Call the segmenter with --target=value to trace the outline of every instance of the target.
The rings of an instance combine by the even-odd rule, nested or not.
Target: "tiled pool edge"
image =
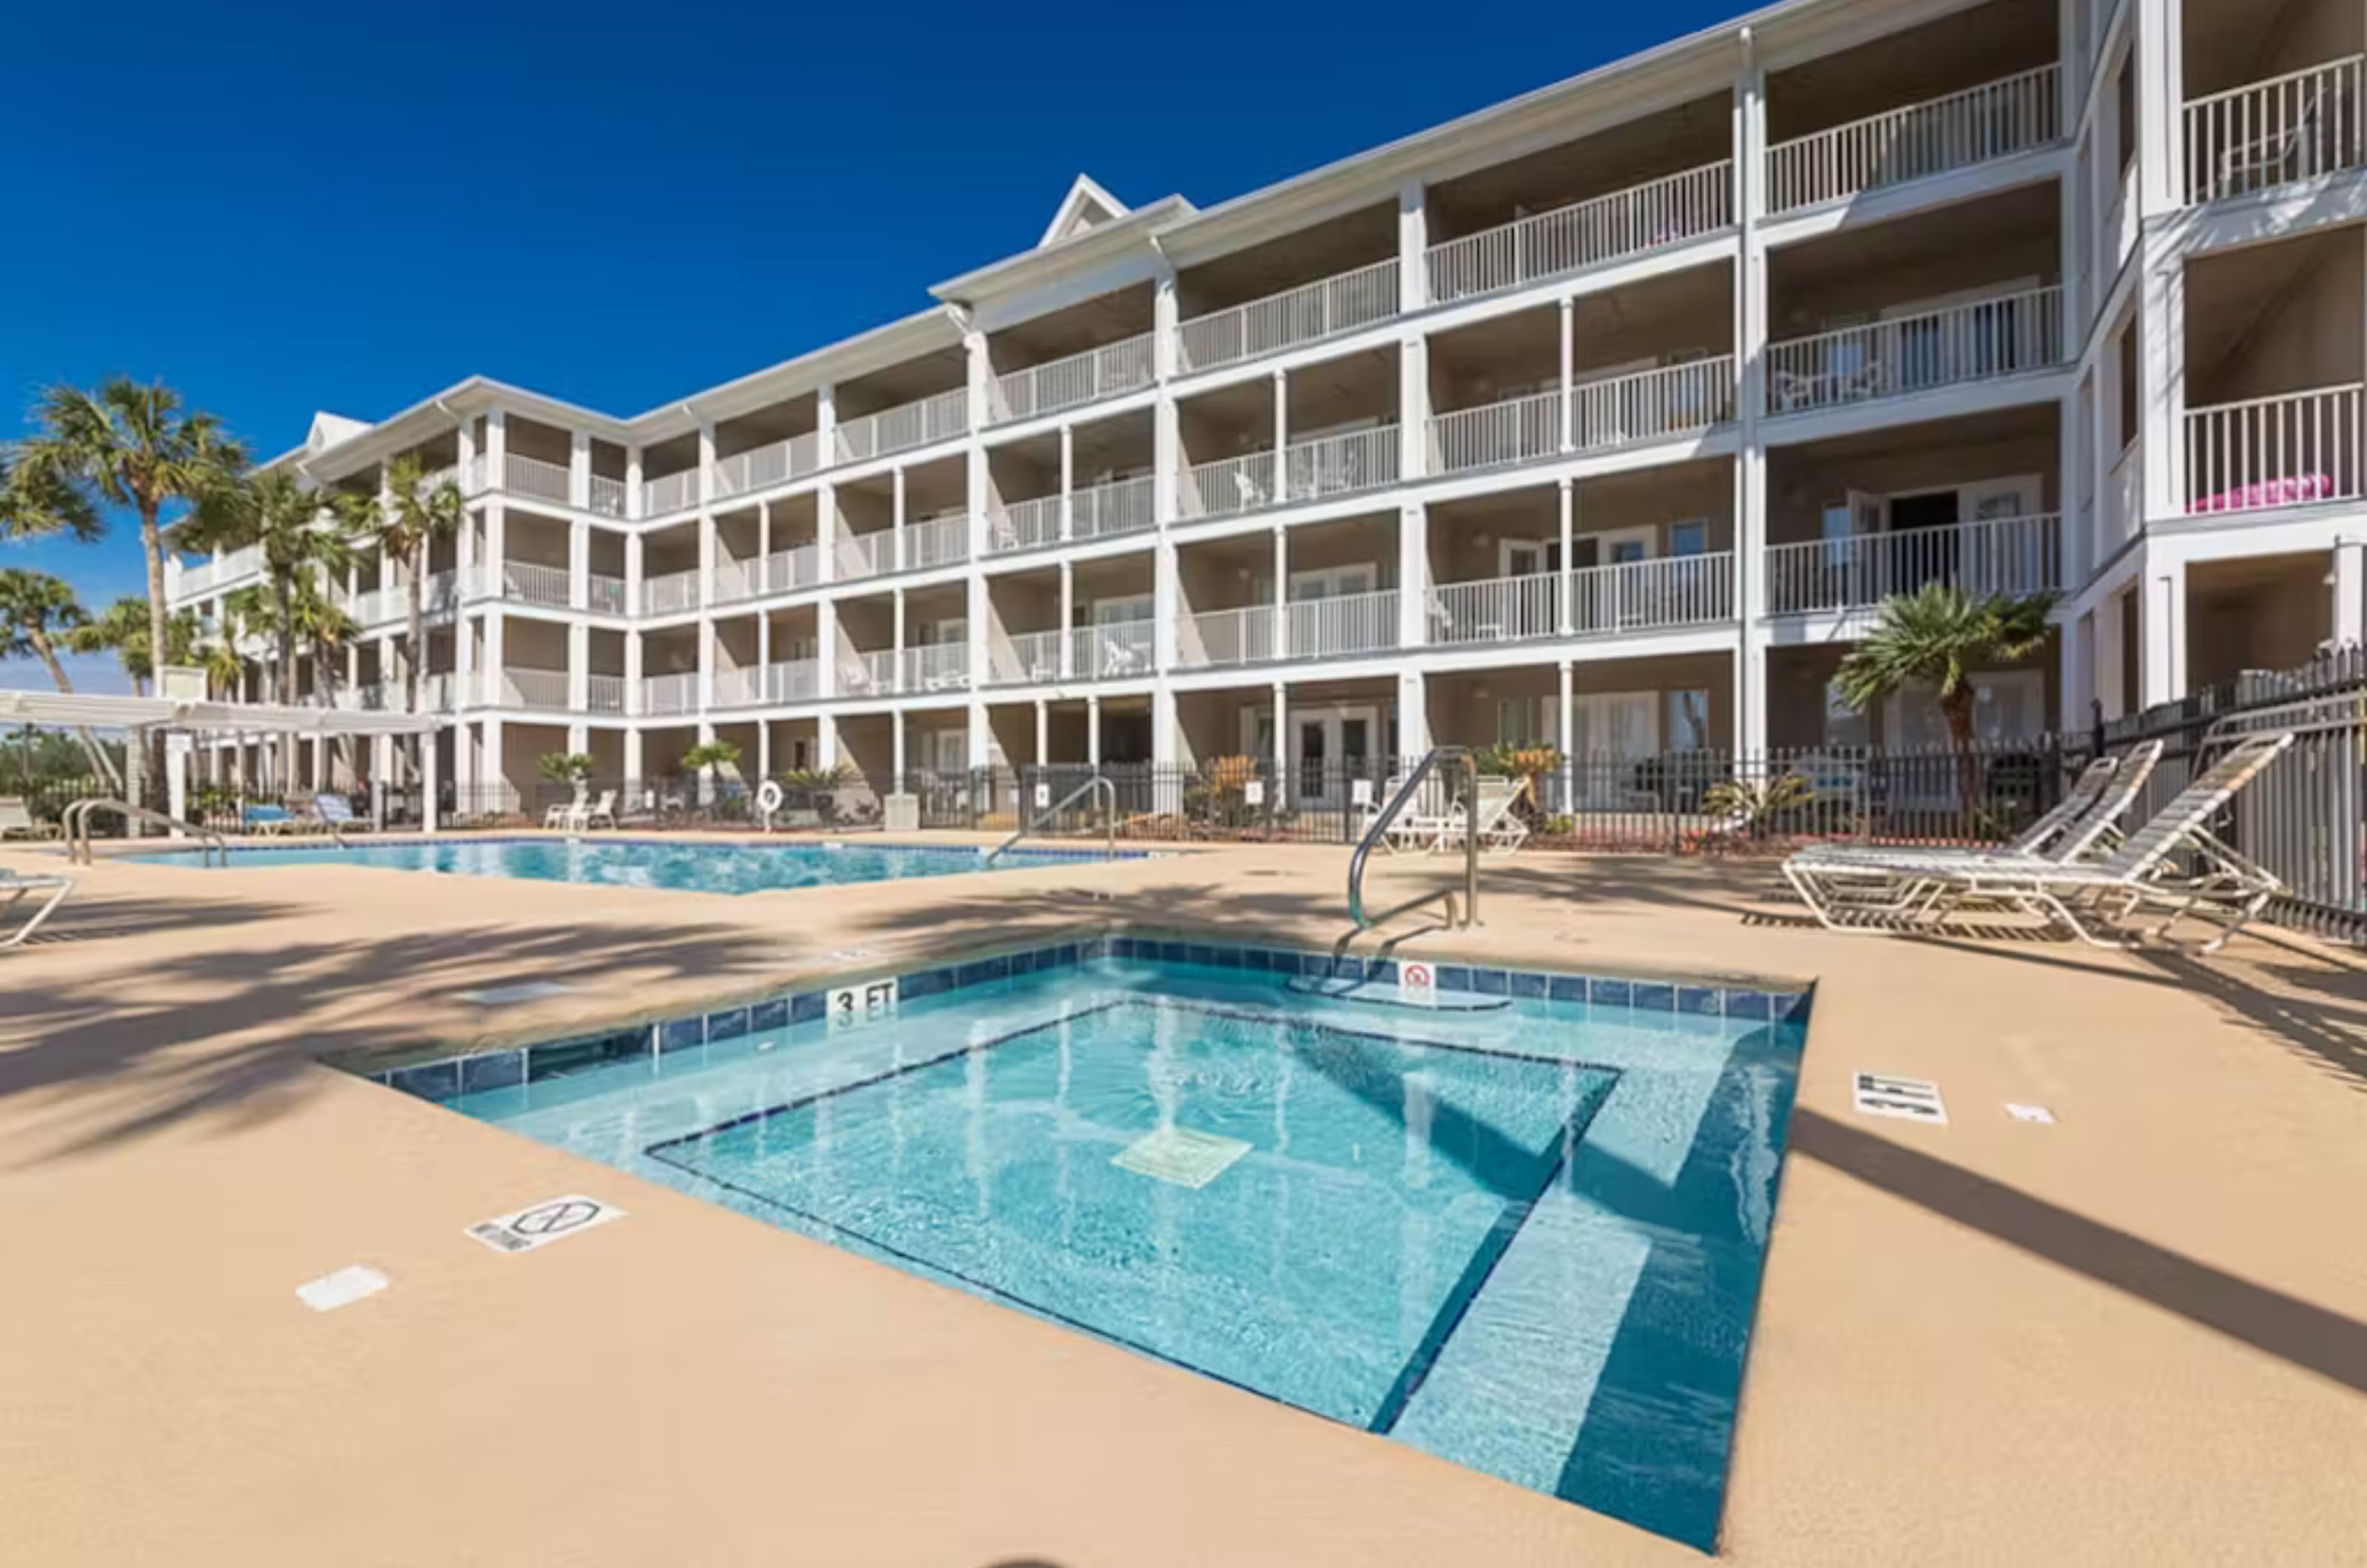
[[[750,1000],[599,1031],[572,1032],[560,1038],[445,1055],[378,1070],[350,1057],[329,1064],[430,1101],[553,1077],[591,1066],[702,1046],[822,1018],[832,991],[894,976],[900,1000],[911,1000],[1107,958],[1193,964],[1253,973],[1395,985],[1401,961],[1164,932],[1153,928],[1122,926],[1004,952],[906,968],[870,966]],[[1436,959],[1432,962],[1440,991],[1495,998],[1622,1006],[1638,1010],[1806,1023],[1812,1002],[1814,985],[1776,987],[1501,967]]]

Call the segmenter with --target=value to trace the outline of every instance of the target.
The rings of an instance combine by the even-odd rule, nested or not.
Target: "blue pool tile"
[[[1771,993],[1771,1000],[1773,1015],[1778,1021],[1793,1021],[1805,1020],[1809,1010],[1809,997],[1807,993]]]
[[[1510,994],[1516,998],[1544,999],[1548,994],[1548,976],[1532,972],[1513,971],[1509,974]]]
[[[1192,943],[1185,947],[1186,962],[1196,966],[1208,967],[1216,965],[1215,949],[1208,944]]]
[[[1504,997],[1510,995],[1510,976],[1506,970],[1489,967],[1474,967],[1470,972],[1471,988],[1478,994],[1495,997]]]
[[[1365,962],[1365,977],[1367,982],[1379,985],[1395,985],[1398,979],[1398,965],[1396,960],[1383,959],[1369,959]]]
[[[1116,937],[1108,940],[1112,956],[1129,960],[1140,958],[1144,943],[1138,939],[1131,937]],[[1156,943],[1150,944],[1155,952]]]
[[[1436,989],[1443,991],[1469,991],[1474,989],[1473,971],[1466,965],[1441,964],[1434,967]]]
[[[1079,964],[1081,954],[1080,944],[1074,943],[1065,943],[1054,950],[1056,964],[1062,967],[1071,967]]]
[[[934,968],[912,973],[900,976],[899,987],[900,1000],[915,1000],[948,990],[952,986],[952,971],[945,968]]]
[[[1223,968],[1240,969],[1246,966],[1245,951],[1236,946],[1226,945],[1214,948],[1215,961],[1217,966]]]
[[[789,999],[789,1015],[792,1024],[821,1019],[824,1016],[827,1005],[826,993],[815,991],[794,994]]]
[[[749,1023],[752,1031],[764,1032],[785,1027],[788,1021],[789,1009],[787,997],[779,997],[754,1004],[750,1009]]]
[[[703,1043],[705,1039],[703,1016],[691,1016],[665,1021],[660,1027],[657,1048],[662,1052],[669,1052]]]
[[[527,1079],[533,1082],[628,1058],[649,1055],[653,1033],[650,1026],[639,1026],[602,1036],[580,1038],[532,1046],[527,1052]]]
[[[1274,954],[1268,950],[1253,948],[1243,950],[1243,965],[1246,969],[1256,972],[1271,972],[1274,967]]]
[[[1008,958],[999,956],[962,964],[957,972],[954,985],[958,987],[966,987],[1004,978],[1009,975]]]
[[[1722,992],[1715,987],[1687,986],[1678,988],[1677,1010],[1684,1013],[1714,1016],[1722,1013]]]
[[[1302,971],[1301,956],[1294,952],[1285,950],[1266,950],[1266,956],[1272,973],[1284,976],[1298,976]]]
[[[706,1039],[710,1043],[744,1035],[750,1029],[750,1010],[745,1006],[708,1013],[706,1018]]]
[[[1038,955],[1034,950],[1009,954],[1009,973],[1014,976],[1032,973],[1037,966]]]
[[[444,1100],[459,1093],[461,1077],[459,1061],[447,1060],[393,1070],[390,1075],[391,1086],[405,1093],[431,1100]]]
[[[1594,1005],[1625,1006],[1630,1002],[1632,987],[1626,980],[1591,976],[1588,983],[1588,1000]]]
[[[1363,960],[1353,955],[1338,954],[1330,959],[1331,972],[1333,977],[1351,982],[1362,981],[1365,978],[1365,966]]]
[[[521,1049],[470,1056],[460,1060],[460,1089],[465,1093],[517,1086],[526,1079],[526,1055]]]
[[[1732,1018],[1770,1019],[1772,1015],[1773,996],[1762,991],[1738,991],[1726,992],[1725,1004],[1726,1015]]]
[[[1662,983],[1635,982],[1630,988],[1629,1005],[1637,1010],[1673,1011],[1675,1007],[1675,987]]]
[[[1549,977],[1548,993],[1550,999],[1557,1002],[1583,1003],[1588,999],[1588,978],[1582,976],[1557,975]]]

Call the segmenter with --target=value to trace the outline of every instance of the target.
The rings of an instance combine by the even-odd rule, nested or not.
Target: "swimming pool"
[[[980,847],[841,843],[700,843],[660,840],[538,838],[430,840],[339,846],[332,842],[236,847],[228,851],[230,863],[242,866],[305,864],[376,867],[461,875],[504,877],[740,895],[764,891],[913,878],[980,871],[987,852]],[[998,870],[1101,858],[1100,852],[1019,849],[1002,856]],[[200,866],[205,851],[179,851],[135,857],[147,863]]]
[[[1208,942],[1122,934],[798,995],[605,1036],[407,1066],[386,1080],[491,1122],[1241,1387],[1709,1549],[1715,1542],[1728,1446],[1805,1027],[1805,999],[1789,994],[1440,966],[1431,1006],[1399,987],[1396,966]]]

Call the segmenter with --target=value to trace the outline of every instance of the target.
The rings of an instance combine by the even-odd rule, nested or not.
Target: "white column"
[[[1272,528],[1272,560],[1273,652],[1274,657],[1285,659],[1295,656],[1298,650],[1291,647],[1288,603],[1288,536],[1284,526]]]
[[[2139,356],[2144,507],[2146,523],[2181,513],[2185,493],[2182,431],[2184,406],[2183,305],[2184,261],[2173,240],[2149,234],[2142,247]]]
[[[1286,687],[1284,682],[1274,682],[1271,687],[1274,720],[1272,768],[1274,777],[1270,796],[1272,806],[1278,810],[1287,806],[1290,800],[1288,762],[1290,751],[1288,731]]]
[[[1175,767],[1178,760],[1178,716],[1175,693],[1163,682],[1156,686],[1151,694],[1152,714],[1152,747],[1151,761],[1155,768],[1165,769]],[[1162,797],[1160,810],[1171,809]]]
[[[1575,297],[1564,297],[1558,303],[1558,347],[1560,450],[1568,454],[1576,450],[1576,429],[1574,401]]]
[[[497,606],[484,616],[483,683],[478,697],[488,705],[495,705],[506,701],[505,617]]]
[[[589,709],[589,626],[577,621],[567,627],[567,694],[568,706],[571,712],[583,713]]]
[[[439,773],[437,732],[430,731],[419,737],[422,779],[422,830],[427,833],[435,833],[438,825],[438,808]],[[457,743],[463,732],[455,728],[456,751],[460,749]]]
[[[2140,0],[2133,8],[2135,53],[2138,73],[2136,97],[2140,130],[2138,183],[2143,216],[2149,220],[2176,213],[2183,205],[2183,124],[2182,18],[2185,0]]]
[[[506,486],[506,434],[504,411],[494,409],[486,412],[483,458],[484,485],[488,490],[498,491]]]
[[[908,503],[906,473],[900,464],[891,470],[891,558],[894,569],[900,571],[907,570],[910,564],[907,536],[907,522]]]
[[[1426,676],[1419,669],[1400,671],[1398,680],[1399,750],[1402,759],[1417,759],[1429,751],[1433,745],[1427,708]]]
[[[1074,434],[1072,426],[1063,422],[1059,430],[1059,536],[1064,541],[1073,538],[1074,481]]]
[[[2112,589],[2100,595],[2094,614],[2096,628],[2096,650],[2094,693],[2105,718],[2121,717],[2123,711],[2122,696],[2126,683],[2123,620],[2127,611],[2127,600],[2119,589]]]
[[[499,714],[488,714],[481,723],[482,747],[477,796],[472,805],[478,809],[505,809],[509,804],[509,783],[505,763],[504,723]]]
[[[1036,734],[1035,761],[1038,768],[1048,764],[1049,728],[1048,701],[1039,697],[1034,702],[1035,730]]]
[[[1429,430],[1431,402],[1426,337],[1412,333],[1399,339],[1399,463],[1401,479],[1409,480],[1424,476],[1430,468]]]
[[[1087,698],[1087,762],[1098,771],[1102,761],[1102,720],[1101,699],[1097,694],[1089,694]]]
[[[835,716],[824,712],[817,716],[816,754],[816,765],[821,771],[828,772],[835,769],[841,761]]]
[[[1575,687],[1573,660],[1564,659],[1557,665],[1557,749],[1566,764],[1571,761],[1574,747],[1574,704]]]
[[[640,630],[629,628],[624,635],[625,713],[629,716],[639,716],[644,712],[643,684],[644,653],[642,636]]]
[[[2096,646],[2097,618],[2094,611],[2080,615],[2066,627],[2063,636],[2058,694],[2059,729],[2067,734],[2086,731],[2093,713],[2089,705],[2096,691],[2097,649]]]
[[[571,434],[568,494],[569,505],[578,510],[588,510],[590,505],[590,484],[592,474],[592,438],[588,432],[577,431]]]
[[[1421,647],[1428,641],[1428,615],[1431,573],[1427,544],[1427,509],[1419,502],[1400,506],[1399,523],[1399,646],[1408,649]]]
[[[907,592],[900,586],[891,595],[893,668],[892,689],[900,693],[904,690],[905,656],[907,638]]]
[[[1072,563],[1065,559],[1059,564],[1059,614],[1060,637],[1059,647],[1059,671],[1064,680],[1073,676],[1073,636],[1075,609]]]
[[[836,581],[839,576],[836,546],[839,531],[839,523],[834,485],[824,480],[816,490],[816,543],[819,582],[825,584]]]
[[[703,617],[696,626],[697,646],[697,712],[702,716],[713,706],[717,636],[713,623]]]
[[[901,707],[890,709],[892,773],[891,792],[903,792],[907,763],[906,714]]]
[[[473,494],[479,487],[479,463],[480,450],[474,421],[464,419],[459,422],[456,431],[459,488],[464,495]]]
[[[1177,660],[1179,616],[1181,599],[1180,565],[1177,550],[1172,541],[1162,534],[1155,543],[1153,557],[1154,579],[1154,668],[1163,674],[1172,670]]]
[[[391,736],[377,735],[369,738],[370,756],[370,814],[373,831],[384,831],[385,796],[391,768],[393,750]]]
[[[1420,177],[1411,177],[1399,184],[1398,205],[1399,310],[1409,314],[1421,309],[1427,301],[1426,275],[1426,190]]]
[[[760,781],[771,776],[774,771],[772,750],[773,722],[766,718],[760,718],[756,724],[757,749],[756,757],[757,776]]]
[[[167,788],[167,813],[178,821],[187,818],[187,789],[190,738],[186,735],[168,733],[165,739],[165,773]],[[145,732],[135,732],[134,749],[145,742]],[[180,829],[174,829],[170,836],[177,839],[185,836]]]
[[[571,523],[569,552],[570,606],[579,612],[589,610],[590,542],[590,524],[580,520]]]
[[[628,519],[637,520],[644,515],[643,498],[644,471],[642,451],[637,445],[627,447],[625,514]]]
[[[838,674],[839,632],[836,604],[832,600],[823,599],[816,602],[817,670],[818,689],[823,700],[834,700],[839,694]]]
[[[715,426],[711,421],[700,421],[697,432],[697,465],[694,492],[699,506],[705,507],[713,500],[713,470],[717,458],[717,442]]]
[[[702,513],[695,521],[698,547],[696,591],[693,604],[703,607],[711,607],[715,600],[713,579],[719,548],[718,527],[712,515]]]
[[[2338,537],[2334,546],[2329,575],[2332,598],[2329,619],[2331,640],[2336,647],[2367,644],[2367,543],[2356,537]]]
[[[627,614],[637,618],[643,611],[644,551],[645,542],[643,536],[636,531],[624,535],[625,592]]]
[[[1574,547],[1577,515],[1575,481],[1565,477],[1557,482],[1559,560],[1557,589],[1557,630],[1564,637],[1574,635],[1575,624],[1574,588]]]
[[[991,761],[991,736],[986,705],[982,698],[973,695],[966,707],[966,763],[973,770],[989,767]]]
[[[1761,433],[1768,334],[1767,254],[1764,238],[1765,74],[1757,59],[1755,37],[1747,29],[1742,36],[1743,64],[1733,96],[1735,193],[1742,239],[1734,304],[1737,336],[1738,451],[1736,460],[1733,535],[1733,588],[1738,631],[1733,652],[1733,745],[1738,752],[1761,750],[1768,744],[1766,687],[1760,605],[1766,517],[1766,454]]]
[[[771,653],[771,615],[760,610],[756,617],[757,636],[757,701],[769,702],[774,700],[770,686],[770,670],[774,661]]]
[[[1288,478],[1285,455],[1288,438],[1287,372],[1278,367],[1272,374],[1272,436],[1274,457],[1274,466],[1273,477],[1274,495],[1278,500],[1286,498],[1288,493]]]
[[[2142,581],[2144,595],[2140,625],[2143,664],[2140,695],[2146,706],[2179,699],[2187,694],[2185,635],[2186,563],[2181,558],[2164,558],[2150,549]]]

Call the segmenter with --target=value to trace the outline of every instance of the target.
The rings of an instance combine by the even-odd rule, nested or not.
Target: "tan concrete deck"
[[[102,863],[42,945],[0,957],[0,1560],[35,1563],[1172,1564],[1682,1563],[1697,1554],[1612,1520],[949,1292],[341,1075],[315,1058],[360,1047],[529,1034],[765,991],[850,944],[895,959],[1081,920],[1219,923],[1317,942],[1340,932],[1344,851],[1260,849],[740,898],[322,867],[190,871]],[[1815,977],[1819,985],[1738,1427],[1721,1554],[1742,1564],[2367,1562],[2367,961],[2252,940],[2214,961],[2111,954],[2050,942],[1943,943],[1840,938],[1798,924],[1756,871],[1696,863],[1528,857],[1489,868],[1483,931],[1419,938],[1412,950],[1568,967]],[[623,1203],[626,1221],[529,1256],[500,1258],[461,1235],[467,1223],[579,1188]],[[1854,1116],[1847,1081],[1861,1066],[1940,1078],[1953,1124],[1929,1128]],[[296,1284],[357,1260],[392,1276],[385,1294],[324,1315],[299,1304]],[[570,995],[489,1014],[454,993],[529,976],[567,980]],[[2045,1103],[2059,1125],[2014,1122],[2005,1100]],[[1376,897],[1431,874],[1392,866]],[[12,844],[0,864],[55,866]]]

